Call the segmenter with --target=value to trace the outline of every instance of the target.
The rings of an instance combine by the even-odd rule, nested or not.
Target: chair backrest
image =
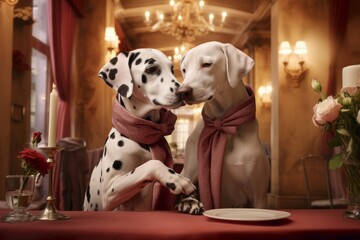
[[[60,173],[62,206],[63,210],[82,210],[83,202],[86,190],[90,176],[91,172],[89,172],[89,161],[85,141],[80,139],[74,138],[67,138],[59,140],[58,144],[62,149],[59,153],[59,168]]]
[[[328,162],[322,155],[316,154],[310,154],[301,158],[301,162],[303,167],[305,183],[305,187],[307,198],[309,209],[311,206],[311,202],[315,200],[324,199],[328,199],[330,204],[329,207],[333,209],[333,198],[331,189],[331,185],[329,173]]]

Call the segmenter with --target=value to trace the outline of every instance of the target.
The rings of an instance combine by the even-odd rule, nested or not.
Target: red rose
[[[41,138],[42,132],[33,132],[32,139],[32,143],[35,147],[42,139]]]
[[[31,148],[27,148],[25,149],[19,153],[18,157],[24,161],[24,166],[23,166],[27,172],[28,175],[35,174],[38,172],[43,176],[48,173],[49,166],[44,156],[35,150]]]

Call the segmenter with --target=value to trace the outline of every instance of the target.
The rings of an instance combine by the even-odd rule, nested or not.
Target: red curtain
[[[78,3],[80,1],[64,1],[52,0],[48,2],[48,15],[49,23],[48,27],[52,77],[56,85],[59,97],[57,128],[57,139],[61,139],[70,136],[70,110],[71,82],[70,77],[73,42],[76,28],[77,16],[79,13],[78,9],[75,7],[74,2]],[[62,204],[58,204],[61,202],[60,195],[61,190],[60,185],[60,174],[56,167],[54,175],[54,193],[57,198],[57,207],[61,208]]]

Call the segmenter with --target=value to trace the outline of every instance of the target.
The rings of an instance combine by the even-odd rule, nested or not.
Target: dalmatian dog
[[[168,114],[169,109],[177,108],[184,104],[176,92],[180,85],[173,74],[172,64],[163,53],[155,49],[138,49],[128,52],[124,52],[112,59],[100,70],[99,75],[107,84],[118,92],[114,100],[113,126],[107,138],[102,157],[93,169],[88,188],[86,192],[83,207],[85,211],[117,210],[122,211],[142,211],[153,210],[153,197],[156,184],[167,187],[166,191],[170,191],[172,196],[180,194],[189,195],[195,191],[195,187],[190,180],[177,173],[166,165],[162,160],[152,158],[151,146],[157,143],[145,144],[129,137],[134,135],[140,138],[153,138],[146,136],[145,124],[149,123],[149,127],[159,122],[164,111]],[[117,117],[129,118],[126,123],[139,122],[137,126],[122,126],[121,133],[115,126],[114,113],[121,108]],[[159,131],[167,131],[165,123],[159,124]],[[173,116],[169,115],[173,121]],[[172,129],[166,133],[171,133]],[[126,132],[127,128],[131,129]],[[175,201],[172,208],[174,209]]]
[[[205,103],[202,110],[202,118],[188,138],[185,149],[185,160],[182,175],[188,178],[197,185],[200,196],[200,200],[204,205],[206,210],[214,208],[237,208],[246,207],[267,208],[267,196],[270,179],[270,165],[258,136],[258,125],[255,115],[255,101],[251,88],[243,83],[242,78],[252,69],[254,62],[251,58],[232,45],[213,41],[199,45],[188,51],[183,58],[181,64],[181,69],[184,79],[183,83],[179,89],[179,93],[187,104]],[[178,205],[183,208],[184,204],[192,204],[191,198],[183,198]],[[201,162],[202,156],[206,154],[211,157]],[[243,120],[237,122],[238,114]],[[202,186],[199,179],[205,179]],[[236,122],[234,126],[229,125],[232,121]],[[214,126],[209,131],[207,126]],[[210,139],[215,139],[212,146]],[[207,165],[210,169],[204,169]],[[206,146],[201,148],[202,144]]]

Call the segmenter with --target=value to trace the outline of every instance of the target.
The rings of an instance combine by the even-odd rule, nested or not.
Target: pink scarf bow
[[[173,132],[177,116],[170,111],[165,109],[160,109],[160,119],[158,123],[152,122],[135,116],[130,113],[114,98],[112,121],[114,127],[122,134],[130,139],[135,141],[138,143],[148,145],[153,159],[156,159],[161,161],[167,166],[171,168],[173,164],[172,154],[169,146],[164,136],[169,135]],[[153,209],[173,209],[173,197],[169,190],[157,183],[154,185],[153,204]]]
[[[222,169],[226,143],[226,134],[236,135],[237,127],[255,119],[255,98],[252,89],[248,86],[246,86],[247,91],[250,96],[246,101],[228,111],[226,115],[221,119],[211,119],[202,111],[203,120],[205,125],[200,137],[198,145],[198,174],[200,198],[202,203],[204,204],[205,209],[220,208],[221,206],[221,187]]]

